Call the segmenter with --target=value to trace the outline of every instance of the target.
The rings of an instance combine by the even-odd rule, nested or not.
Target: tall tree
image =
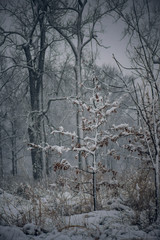
[[[160,5],[157,1],[157,4],[152,4],[155,2],[147,0],[143,1],[132,0],[128,7],[128,12],[120,11],[116,9],[118,16],[123,20],[126,25],[125,34],[129,35],[130,39],[129,45],[128,52],[131,62],[131,67],[127,70],[131,70],[134,75],[133,87],[133,91],[129,89],[126,83],[122,80],[126,86],[126,90],[129,92],[132,99],[135,104],[138,114],[139,119],[139,123],[142,128],[143,135],[146,148],[145,154],[144,156],[146,160],[150,160],[155,173],[156,204],[156,219],[160,218],[160,141],[159,143],[160,135],[160,127],[159,123],[160,111],[160,70],[159,66],[160,62],[159,60],[160,52],[160,32],[159,28],[160,20]],[[119,62],[115,59],[122,72],[123,67]]]
[[[5,14],[7,21],[0,27],[1,33],[1,47],[8,45],[8,49],[3,51],[3,55],[2,57],[10,59],[8,66],[2,71],[5,72],[9,69],[14,68],[27,69],[28,75],[30,102],[30,111],[28,131],[29,137],[29,142],[36,142],[37,144],[42,142],[42,134],[41,130],[42,126],[41,121],[41,117],[40,113],[43,107],[43,77],[44,69],[45,53],[47,48],[46,35],[47,28],[46,25],[46,16],[47,5],[42,1],[29,1],[27,0],[20,3],[16,2],[15,4],[11,3],[13,2],[1,3],[1,8],[2,14]],[[31,153],[34,179],[38,179],[42,177],[43,168],[43,164],[42,151],[41,151],[32,148]],[[15,49],[15,54],[10,54],[14,51]],[[14,24],[10,25],[11,20]],[[7,24],[7,27],[4,25]]]
[[[82,61],[85,47],[94,39],[98,45],[102,45],[99,43],[96,32],[100,30],[97,27],[98,23],[100,23],[103,17],[113,11],[115,7],[110,7],[105,1],[101,1],[97,0],[93,2],[94,1],[80,0],[75,0],[71,2],[63,0],[60,5],[59,11],[61,11],[62,15],[61,22],[60,20],[57,26],[57,22],[53,21],[53,16],[54,4],[53,6],[54,1],[49,1],[49,9],[48,20],[50,24],[64,39],[70,47],[74,55],[75,59],[74,66],[75,76],[76,94],[77,98],[81,98],[83,94],[82,65]],[[77,132],[78,137],[77,142],[79,146],[83,145],[83,132],[81,128],[82,120],[82,112],[77,104],[77,114],[76,118]],[[79,159],[78,157],[79,167],[81,168],[85,167],[86,163],[82,159],[81,152],[79,152]],[[117,6],[121,5],[122,8],[124,0],[121,3],[117,0],[115,4]],[[67,11],[67,15],[65,14]]]
[[[3,161],[3,157],[2,146],[2,127],[0,123],[0,175],[2,179],[4,175]]]
[[[22,75],[20,76],[19,72],[13,69],[11,69],[6,72],[4,71],[7,65],[7,63],[6,59],[1,58],[1,72],[0,95],[1,120],[1,139],[0,143],[1,149],[1,162],[5,157],[5,160],[3,164],[3,174],[1,175],[5,174],[6,166],[9,168],[8,165],[12,165],[12,174],[15,175],[17,174],[17,169],[18,153],[20,153],[22,149],[23,141],[19,141],[19,138],[22,132],[24,133],[25,126],[22,127],[21,121],[21,117],[23,110],[22,104],[20,104],[20,99],[21,99],[24,92],[23,91],[19,91],[19,83],[20,85]]]

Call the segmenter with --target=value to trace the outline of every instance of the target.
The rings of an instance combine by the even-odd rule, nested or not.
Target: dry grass
[[[12,181],[12,185],[10,184],[7,189],[7,184],[5,183],[4,189],[9,192],[17,196],[15,201],[10,200],[5,194],[3,196],[5,205],[1,206],[0,217],[6,224],[10,225],[14,224],[18,226],[23,226],[27,223],[33,223],[44,228],[49,223],[58,227],[59,229],[65,226],[64,216],[69,216],[75,214],[86,213],[93,210],[92,183],[92,174],[89,174],[81,172],[76,173],[69,172],[69,174],[66,172],[55,176],[56,181],[52,182],[34,184],[30,185]],[[152,179],[152,174],[148,171],[140,170],[131,174],[130,172],[120,175],[113,176],[112,172],[99,173],[96,175],[97,183],[97,210],[107,209],[108,200],[120,197],[124,199],[124,203],[135,210],[135,219],[134,220],[135,224],[143,225],[143,222],[150,224],[154,219],[154,208],[155,204],[154,193],[154,183]]]

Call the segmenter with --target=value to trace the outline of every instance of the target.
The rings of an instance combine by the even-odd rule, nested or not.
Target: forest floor
[[[99,240],[155,240],[160,239],[160,228],[158,223],[147,224],[145,221],[145,213],[140,219],[145,223],[140,225],[138,221],[137,214],[131,207],[127,206],[121,198],[117,197],[113,197],[107,201],[107,205],[104,210],[86,212],[79,214],[70,214],[64,213],[64,205],[67,202],[61,202],[64,197],[64,195],[55,202],[49,192],[46,196],[37,197],[34,193],[34,198],[25,198],[16,194],[10,193],[0,188],[0,240],[78,240],[92,240],[90,239]],[[72,199],[70,193],[65,192],[65,200],[68,199],[68,207],[71,211],[79,197]]]

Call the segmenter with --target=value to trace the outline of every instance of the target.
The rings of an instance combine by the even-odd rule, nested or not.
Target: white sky
[[[106,46],[110,46],[111,47],[107,49],[103,48],[99,48],[99,57],[96,61],[96,62],[98,65],[107,64],[114,66],[116,66],[116,64],[113,58],[112,59],[112,54],[114,54],[116,58],[122,65],[126,67],[130,67],[130,64],[128,59],[126,55],[126,47],[128,43],[128,38],[126,37],[123,39],[122,39],[124,27],[125,27],[124,23],[120,20],[118,22],[114,22],[113,18],[109,17],[107,17],[106,20],[104,20],[103,24],[105,32],[102,34],[100,34],[99,32],[98,37],[102,39],[102,44]],[[160,0],[150,0],[154,7],[159,8],[160,8]],[[131,4],[132,4],[132,0],[131,0]]]
[[[97,64],[100,65],[104,64],[108,64],[116,66],[114,59],[112,58],[112,54],[114,54],[118,61],[120,61],[122,65],[129,66],[129,65],[126,54],[126,48],[128,41],[126,36],[123,40],[122,38],[123,34],[124,25],[120,20],[117,22],[113,22],[113,19],[112,19],[108,17],[104,22],[104,31],[106,31],[102,34],[99,34],[100,38],[103,39],[102,44],[108,47],[109,46],[111,47],[107,49],[103,48],[99,48],[99,57],[97,60]]]

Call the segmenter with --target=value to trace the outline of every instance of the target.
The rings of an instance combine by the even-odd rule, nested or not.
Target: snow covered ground
[[[107,210],[98,211],[62,217],[59,227],[52,221],[48,227],[42,228],[42,227],[32,223],[28,223],[22,226],[17,227],[10,220],[14,218],[9,215],[14,214],[14,216],[19,213],[23,203],[23,210],[29,209],[29,200],[22,200],[21,198],[5,192],[1,190],[0,195],[0,214],[1,219],[0,232],[0,240],[67,240],[92,240],[90,239],[99,240],[117,240],[156,240],[160,239],[160,227],[155,224],[148,227],[142,230],[139,226],[135,224],[133,226],[133,221],[135,214],[133,210],[124,204],[120,198],[114,198],[109,201]],[[2,218],[4,217],[4,209],[6,215],[8,218],[8,223],[12,226],[6,226]]]
[[[160,230],[152,228],[148,229],[148,233],[139,229],[135,224],[135,226],[127,224],[128,223],[123,223],[122,216],[124,214],[119,211],[115,210],[111,210],[109,211],[99,211],[93,212],[86,214],[82,214],[73,216],[67,219],[68,224],[64,228],[59,231],[53,226],[53,228],[49,233],[45,233],[36,226],[32,224],[26,224],[23,228],[19,228],[15,226],[0,226],[0,240],[27,240],[31,239],[40,240],[44,239],[47,240],[85,240],[83,239],[89,240],[93,239],[106,240],[104,239],[111,240],[115,239],[122,240],[128,240],[132,239],[136,240],[156,240],[160,239]],[[38,236],[34,235],[38,234]]]

